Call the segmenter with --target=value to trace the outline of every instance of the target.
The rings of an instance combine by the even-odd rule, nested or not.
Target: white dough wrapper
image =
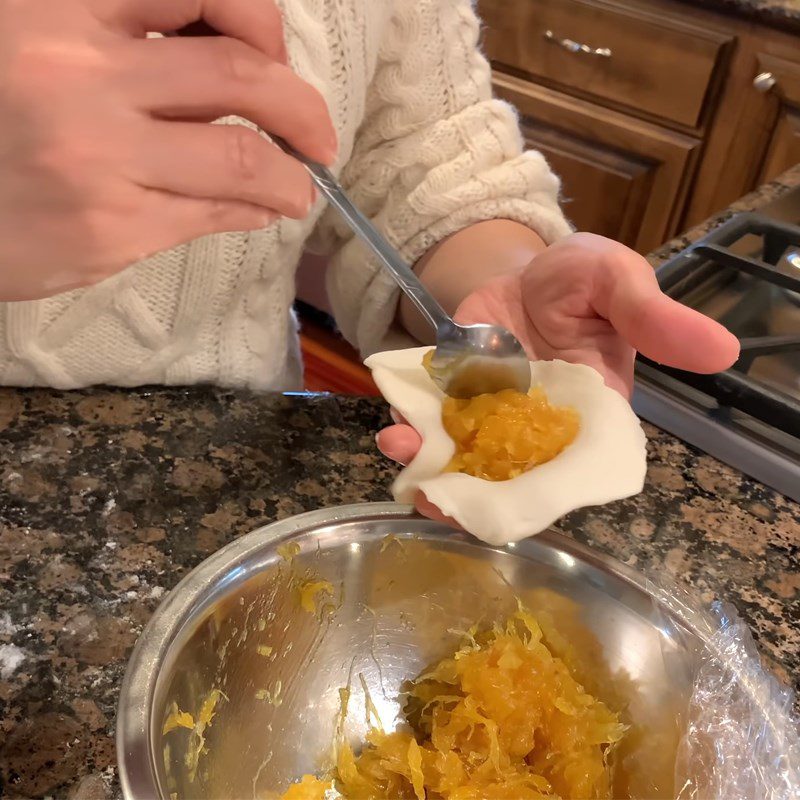
[[[508,481],[490,481],[459,473],[442,473],[455,451],[455,444],[444,429],[441,416],[444,396],[422,366],[422,357],[430,348],[424,347],[373,354],[365,362],[384,398],[418,431],[423,441],[418,455],[399,475],[391,489],[397,502],[412,503],[419,488],[442,512],[455,520],[467,531],[491,545],[504,545],[542,532],[563,515],[578,508],[602,504],[635,495],[643,489],[646,470],[646,438],[639,421],[626,399],[605,385],[601,375],[592,368],[557,360],[531,362],[532,385],[542,387],[551,405],[572,406],[580,416],[580,428],[575,440],[552,460]]]

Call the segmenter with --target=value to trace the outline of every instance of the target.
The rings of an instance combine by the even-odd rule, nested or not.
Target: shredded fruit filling
[[[325,780],[306,776],[283,795],[283,800],[321,800],[329,789],[348,800],[374,800],[404,798],[411,800],[603,800],[612,796],[611,753],[626,731],[617,714],[584,690],[571,674],[566,664],[551,652],[537,620],[522,607],[507,623],[480,634],[471,630],[460,650],[413,681],[408,687],[405,714],[410,729],[389,733],[372,729],[359,756],[342,740],[334,773]]]
[[[579,428],[579,414],[572,408],[551,406],[544,392],[539,388],[533,388],[527,395],[510,389],[465,400],[446,398],[443,404],[442,416],[444,428],[456,445],[456,452],[445,471],[460,472],[491,481],[508,480],[554,458],[575,439]]]

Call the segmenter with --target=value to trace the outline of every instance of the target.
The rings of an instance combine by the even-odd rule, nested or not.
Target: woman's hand
[[[721,325],[665,296],[660,290],[651,266],[639,255],[620,244],[593,234],[577,233],[547,248],[523,269],[491,280],[462,300],[454,317],[461,323],[494,323],[504,326],[518,337],[532,359],[557,359],[589,365],[602,374],[607,384],[629,398],[632,389],[634,358],[637,351],[658,362],[689,371],[709,374],[729,368],[739,355],[739,341]],[[396,418],[396,424],[379,433],[378,446],[385,455],[406,465],[420,448],[420,438],[414,430]],[[436,518],[437,512],[420,496],[420,510]]]
[[[280,215],[303,217],[315,197],[308,175],[299,163],[244,126],[210,125],[210,120],[236,114],[285,139],[306,155],[328,163],[335,158],[336,137],[323,97],[287,67],[280,13],[273,0],[21,0],[0,0],[0,300],[31,299],[98,282],[145,256],[210,233],[261,228]],[[222,36],[205,38],[146,38],[146,33],[176,31],[202,17]]]

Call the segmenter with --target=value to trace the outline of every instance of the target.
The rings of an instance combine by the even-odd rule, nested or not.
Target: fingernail
[[[333,165],[337,159],[339,146],[337,132],[331,127],[327,140],[325,149],[326,151],[325,165],[329,166]]]
[[[254,231],[262,230],[270,226],[274,222],[275,216],[269,213],[257,213],[252,218],[252,223],[247,228],[247,230]]]

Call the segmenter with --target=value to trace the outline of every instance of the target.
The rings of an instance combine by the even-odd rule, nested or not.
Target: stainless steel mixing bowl
[[[621,711],[630,724],[617,785],[617,797],[673,797],[673,764],[697,650],[692,632],[667,613],[659,613],[643,581],[627,569],[553,532],[504,548],[486,546],[391,503],[326,509],[276,523],[238,539],[200,565],[167,597],[142,636],[131,660],[119,703],[118,756],[123,789],[127,800],[224,798],[230,800],[260,798],[323,766],[342,721],[340,688],[352,687],[344,728],[350,738],[360,741],[367,729],[368,696],[386,728],[402,719],[401,684],[453,650],[468,627],[501,619],[516,607],[517,596],[537,613],[550,614],[577,649],[586,686]],[[188,728],[162,732],[173,704],[197,718],[214,689],[221,693],[203,744]],[[317,584],[330,581],[332,592]]]

